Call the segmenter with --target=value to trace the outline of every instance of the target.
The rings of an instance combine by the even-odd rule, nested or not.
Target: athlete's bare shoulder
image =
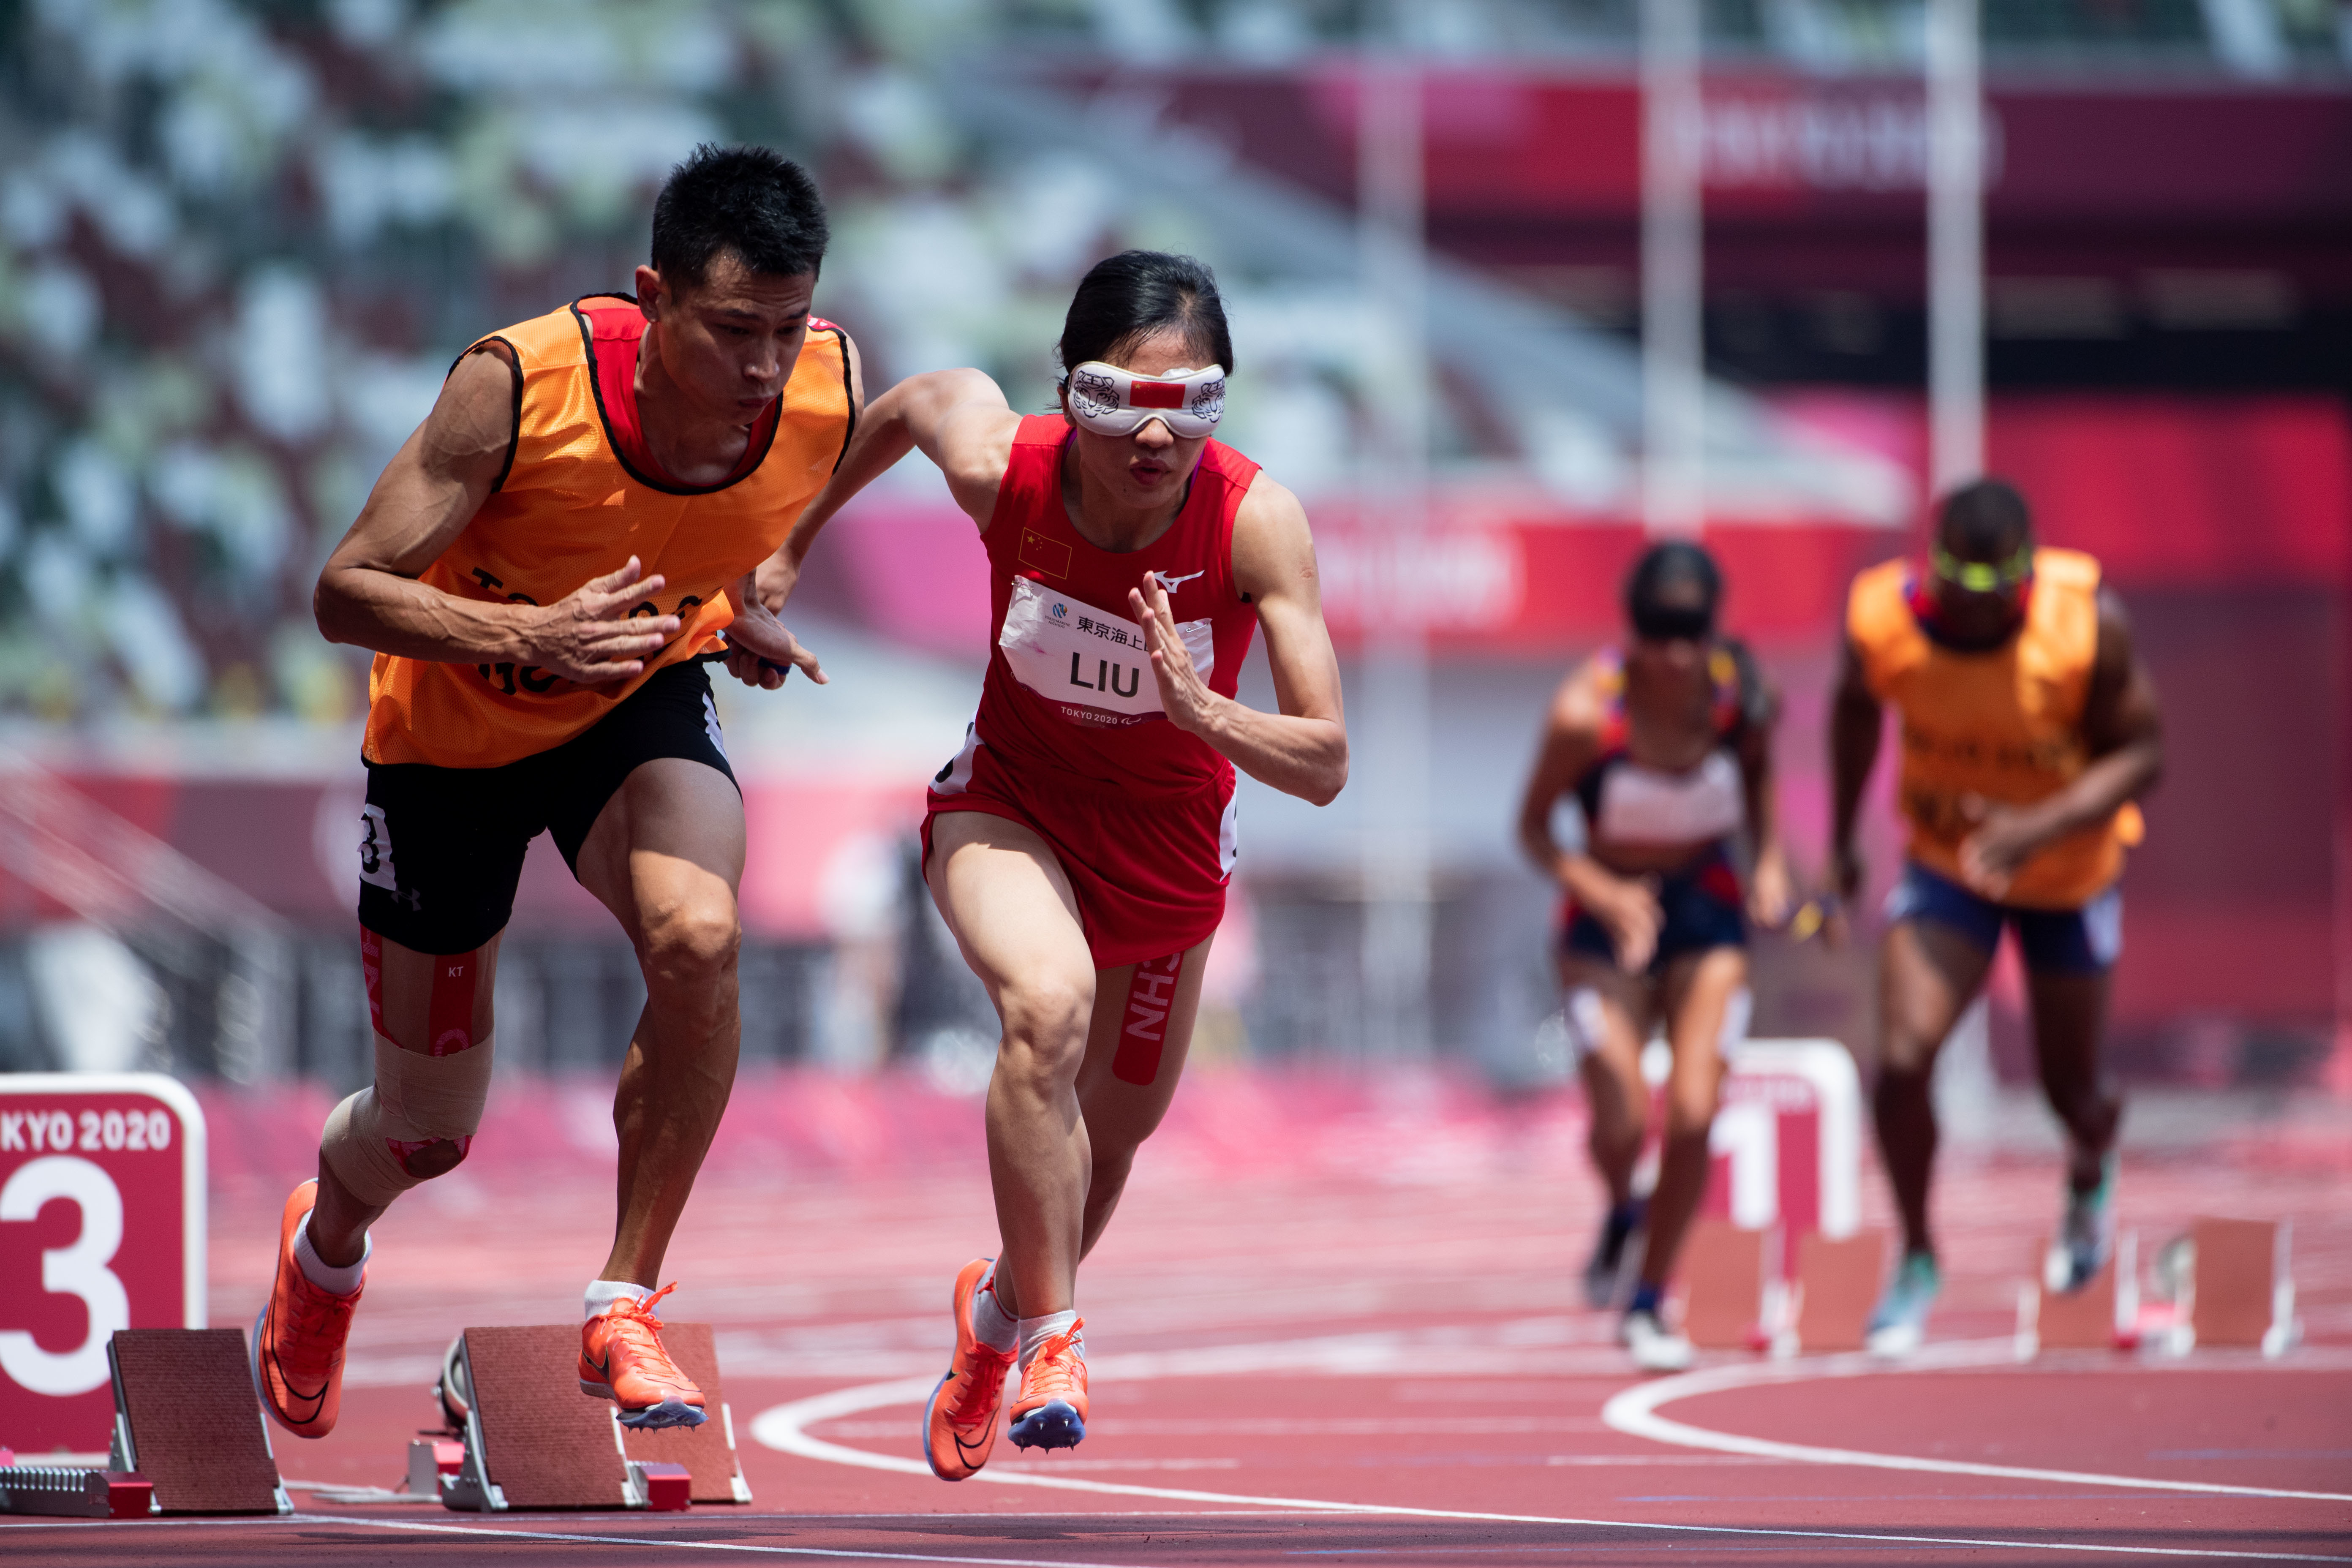
[[[903,419],[915,444],[938,466],[959,506],[985,531],[1008,466],[1020,421],[994,380],[977,369],[953,369],[919,374],[901,382],[877,399],[874,413],[878,419],[887,412]]]
[[[485,495],[502,481],[510,460],[519,425],[522,377],[511,347],[493,338],[468,351],[456,363],[415,439],[415,459],[429,475],[467,485],[482,484]]]
[[[1583,659],[1564,677],[1554,695],[1549,715],[1549,726],[1556,735],[1598,738],[1606,722],[1614,670],[1613,663],[1597,655]]]
[[[1233,567],[1237,588],[1244,601],[1259,602],[1268,595],[1307,589],[1319,604],[1319,584],[1310,528],[1305,508],[1296,495],[1260,468],[1235,512],[1232,543]]]

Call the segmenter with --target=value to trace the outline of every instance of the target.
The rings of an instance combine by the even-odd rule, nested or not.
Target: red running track
[[[945,1361],[947,1281],[992,1236],[973,1105],[902,1084],[781,1079],[747,1084],[674,1252],[676,1316],[714,1321],[753,1505],[659,1517],[622,1513],[467,1517],[427,1507],[303,1505],[287,1521],[0,1525],[0,1552],[11,1564],[788,1561],[1090,1564],[2012,1562],[2217,1560],[2352,1562],[2352,1163],[2340,1113],[2216,1132],[2198,1144],[2126,1156],[2121,1216],[2154,1242],[2199,1212],[2293,1220],[2305,1346],[2277,1362],[2219,1351],[2172,1360],[2078,1354],[2017,1365],[2006,1350],[2021,1261],[2055,1208],[2056,1171],[2044,1157],[1953,1157],[1939,1197],[1950,1279],[1932,1351],[1901,1369],[1843,1357],[1777,1363],[1726,1355],[1682,1380],[1643,1382],[1576,1295],[1576,1276],[1597,1212],[1572,1099],[1496,1108],[1464,1085],[1314,1083],[1203,1075],[1139,1164],[1119,1219],[1081,1280],[1097,1391],[1088,1440],[1072,1455],[1026,1460],[1006,1447],[982,1479],[953,1488],[922,1474],[915,1436],[920,1400]],[[276,1438],[289,1483],[396,1486],[404,1441],[432,1416],[426,1389],[446,1339],[466,1324],[566,1321],[604,1248],[610,1163],[562,1093],[510,1094],[541,1127],[573,1128],[577,1150],[514,1121],[509,1149],[411,1198],[382,1224],[341,1427],[322,1442]],[[309,1105],[221,1104],[213,1112],[245,1153],[215,1194],[215,1321],[248,1321],[265,1284],[276,1206],[303,1163]],[[1868,1220],[1885,1219],[1874,1176]]]

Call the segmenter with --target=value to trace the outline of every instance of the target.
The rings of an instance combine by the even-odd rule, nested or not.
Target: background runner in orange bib
[[[2112,965],[2122,945],[2119,878],[2126,847],[2140,838],[2139,796],[2161,770],[2160,711],[2120,602],[2100,586],[2098,564],[2085,554],[2036,548],[2026,502],[2004,482],[1986,479],[1945,498],[1925,573],[1899,561],[1864,572],[1852,589],[1844,663],[1832,711],[1833,861],[1840,889],[1851,900],[1863,881],[1853,837],[1861,800],[1879,747],[1884,708],[1895,709],[1902,752],[1899,796],[1909,833],[1907,861],[1885,907],[1876,1111],[1883,1156],[1904,1221],[1906,1257],[1871,1322],[1874,1347],[1898,1353],[1917,1345],[1940,1282],[1927,1212],[1937,1131],[1928,1082],[1937,1052],[1984,982],[2004,928],[2014,931],[2025,965],[2042,1082],[2069,1139],[2067,1195],[2044,1282],[2053,1289],[2080,1289],[2105,1264],[2112,1245],[2118,1097],[2101,1079],[2099,1057]]]

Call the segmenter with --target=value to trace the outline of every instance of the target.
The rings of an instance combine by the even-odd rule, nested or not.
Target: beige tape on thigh
[[[488,1035],[469,1048],[439,1058],[404,1050],[381,1035],[375,1036],[376,1082],[342,1100],[328,1118],[320,1149],[329,1168],[361,1201],[381,1207],[425,1179],[408,1169],[408,1157],[427,1145],[447,1141],[460,1144],[461,1153],[479,1127],[491,1078],[493,1041]]]

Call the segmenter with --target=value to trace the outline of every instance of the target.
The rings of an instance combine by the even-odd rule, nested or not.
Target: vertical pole
[[[1642,330],[1644,449],[1643,507],[1644,527],[1653,535],[1696,535],[1704,521],[1704,430],[1701,39],[1697,0],[1642,0],[1640,69],[1643,114],[1642,146]]]
[[[1978,0],[1927,0],[1926,53],[1927,77],[1930,468],[1931,489],[1937,495],[1982,475],[1985,458],[1983,177],[1984,149]]]
[[[1367,38],[1360,99],[1359,229],[1365,306],[1364,374],[1365,446],[1360,471],[1360,516],[1369,561],[1361,701],[1355,709],[1359,762],[1351,773],[1360,795],[1364,917],[1361,946],[1364,1051],[1370,1057],[1411,1058],[1427,1055],[1433,1045],[1429,994],[1432,965],[1431,734],[1429,666],[1421,597],[1413,590],[1428,513],[1429,384],[1422,79],[1413,53],[1419,0],[1391,0],[1386,46]]]

